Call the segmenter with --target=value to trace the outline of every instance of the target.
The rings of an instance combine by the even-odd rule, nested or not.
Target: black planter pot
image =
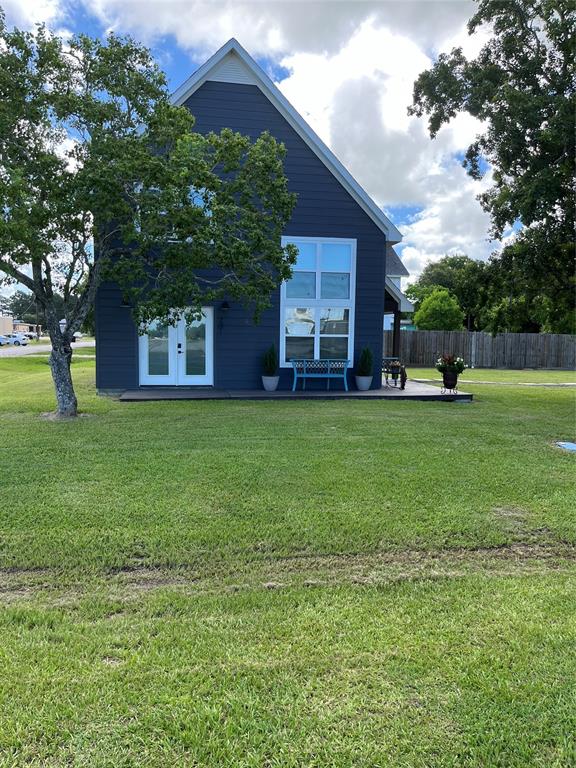
[[[448,370],[443,372],[443,385],[445,389],[452,390],[456,389],[457,385],[458,377],[458,372]]]

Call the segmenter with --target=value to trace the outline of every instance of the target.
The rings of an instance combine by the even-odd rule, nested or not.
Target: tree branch
[[[89,272],[88,280],[85,288],[79,297],[67,323],[66,334],[71,336],[78,330],[84,321],[94,301],[99,281],[102,261],[97,259]]]
[[[0,270],[10,277],[16,280],[25,286],[30,290],[34,292],[34,281],[28,276],[9,263],[0,258]]]
[[[44,265],[45,276],[44,283],[44,292],[48,298],[53,298],[53,287],[51,273],[52,275],[52,268],[50,263],[48,257],[43,257],[42,261]],[[40,282],[41,280],[41,271],[40,273]]]

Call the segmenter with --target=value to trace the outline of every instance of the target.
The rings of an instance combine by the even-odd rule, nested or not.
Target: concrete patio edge
[[[404,391],[393,387],[382,387],[381,389],[364,391],[316,390],[301,390],[294,392],[290,390],[278,390],[273,393],[258,389],[250,390],[237,390],[217,389],[209,387],[188,388],[176,387],[142,387],[138,389],[124,391],[118,398],[123,402],[161,401],[172,400],[331,400],[352,399],[385,400],[439,401],[454,402],[472,402],[473,394],[463,392],[442,394],[439,387],[409,380]]]

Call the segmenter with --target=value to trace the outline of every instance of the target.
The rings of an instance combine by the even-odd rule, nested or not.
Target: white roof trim
[[[387,276],[385,280],[385,288],[392,297],[395,298],[399,305],[399,310],[402,312],[414,312],[414,304],[405,296],[397,285]]]
[[[363,189],[326,145],[292,106],[273,82],[239,43],[233,37],[185,81],[172,95],[172,104],[181,105],[205,82],[210,79],[214,70],[230,52],[236,54],[253,75],[257,85],[299,135],[321,160],[365,212],[384,233],[390,243],[400,242],[402,238],[401,233]]]

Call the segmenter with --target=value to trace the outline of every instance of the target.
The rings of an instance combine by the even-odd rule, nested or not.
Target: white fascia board
[[[203,83],[207,81],[212,70],[231,52],[235,53],[254,76],[258,86],[298,134],[326,166],[364,211],[385,234],[389,243],[399,243],[402,238],[401,233],[358,183],[338,159],[289,102],[268,76],[240,44],[233,37],[185,81],[173,94],[171,99],[173,104],[182,105]]]
[[[399,305],[399,310],[403,312],[414,312],[414,305],[391,280],[387,275],[385,282],[385,287],[389,294],[395,298]]]

